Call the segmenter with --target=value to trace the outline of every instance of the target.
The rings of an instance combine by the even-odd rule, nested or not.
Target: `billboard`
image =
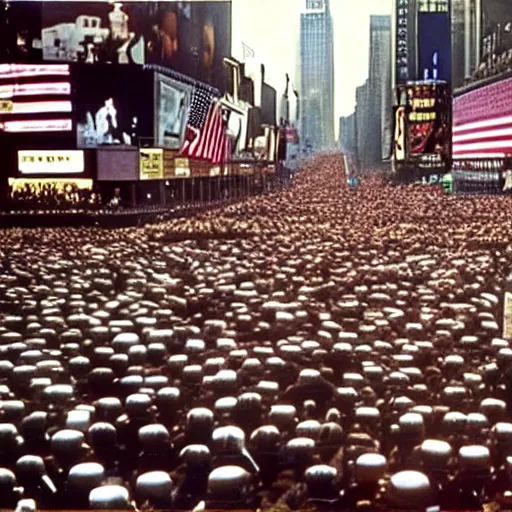
[[[48,1],[43,3],[41,36],[43,58],[47,61],[55,61],[115,64],[152,64],[166,67],[224,90],[227,80],[223,59],[231,55],[231,0],[221,1],[205,1],[179,2],[175,1],[133,2],[79,1],[68,2]]]
[[[96,152],[97,158],[97,177],[98,181],[135,181],[139,179],[139,151],[135,148],[104,148]]]
[[[142,2],[119,2],[85,1],[59,2],[43,2],[42,23],[42,44],[43,58],[48,61],[124,64],[144,64],[144,58],[146,42],[144,31],[144,23],[148,18],[149,6]]]
[[[451,24],[449,12],[420,12],[418,15],[418,61],[419,67],[418,74],[420,79],[425,80],[439,80],[451,83]]]
[[[70,69],[68,65],[16,64],[0,64],[0,132],[13,133],[30,133],[71,132],[73,127],[72,116],[73,107],[71,97]]]
[[[405,119],[406,115],[405,111],[405,107],[401,106],[395,109],[395,123],[394,146],[394,156],[396,161],[401,161],[405,160],[406,151],[405,144]]]
[[[409,60],[410,56],[409,39],[409,0],[396,0],[395,39],[395,54],[396,84],[405,83],[409,78]]]
[[[444,83],[417,83],[407,86],[407,104],[408,152],[410,157],[417,157],[430,154],[436,154],[446,161],[450,158],[451,136],[450,132],[451,120],[451,98],[450,87]]]
[[[153,73],[138,67],[106,65],[97,65],[93,67],[78,64],[73,67],[73,81],[75,85],[73,100],[76,111],[76,125],[77,148],[94,148],[106,145],[138,146],[140,139],[153,138],[153,97],[154,88]]]
[[[470,91],[453,98],[453,159],[490,158],[500,158],[512,153],[512,78],[508,78]]]
[[[156,145],[173,150],[179,150],[183,144],[193,89],[192,87],[181,83],[171,79],[158,73],[155,73],[155,98],[156,108],[155,123]]]
[[[23,175],[35,175],[40,174],[49,175],[53,174],[57,175],[80,174],[84,173],[85,169],[84,151],[80,151],[66,150],[62,151],[40,150],[22,150],[18,152],[18,170]]]
[[[153,149],[145,148],[139,150],[140,172],[140,180],[146,180],[163,179],[164,175],[164,149]]]

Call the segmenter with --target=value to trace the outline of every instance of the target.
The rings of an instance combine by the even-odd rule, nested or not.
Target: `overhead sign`
[[[164,156],[163,149],[140,149],[140,180],[154,180],[163,179],[164,169]]]
[[[42,150],[22,150],[18,152],[18,169],[21,174],[29,175],[30,174],[79,174],[84,172],[85,168],[84,152],[79,150],[60,151]]]

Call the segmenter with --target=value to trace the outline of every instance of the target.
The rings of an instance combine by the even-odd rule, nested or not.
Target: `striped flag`
[[[217,164],[221,163],[225,157],[226,126],[222,108],[220,104],[212,101],[209,108],[204,125],[200,128],[193,126],[189,124],[184,144],[180,154],[193,159],[208,161]]]
[[[512,153],[512,79],[508,78],[495,83],[484,86],[454,98],[453,115],[454,120],[453,135],[453,159],[500,158]]]

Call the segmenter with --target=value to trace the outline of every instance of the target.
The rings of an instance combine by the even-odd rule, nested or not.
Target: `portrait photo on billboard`
[[[182,145],[185,134],[193,87],[183,84],[158,73],[155,73],[155,92],[156,104],[155,129],[157,145],[173,150],[179,150]]]
[[[194,2],[158,2],[157,13],[152,13],[151,24],[151,32],[147,35],[148,41],[146,47],[146,63],[164,66],[203,82],[223,89],[227,79],[223,59],[231,55],[231,1],[196,1]]]
[[[40,1],[20,1],[18,2],[0,2],[0,62],[9,63],[40,63],[42,59],[41,24],[42,24],[42,7],[43,3]]]
[[[43,56],[46,61],[54,61],[119,64],[144,64],[146,41],[144,33],[148,31],[147,22],[151,3],[139,2],[122,2],[80,1],[64,2],[48,1],[43,3],[42,22],[42,40]]]
[[[85,65],[74,65],[72,75],[74,83],[74,97],[77,131],[77,147],[82,148],[93,148],[106,145],[117,145],[138,146],[141,138],[151,138],[153,134],[153,73],[137,67],[102,65],[92,67]]]

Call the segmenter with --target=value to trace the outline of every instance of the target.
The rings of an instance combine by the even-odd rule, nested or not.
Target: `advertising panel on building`
[[[482,2],[482,34],[481,57],[482,61],[485,62],[499,58],[505,52],[512,49],[512,3],[508,0],[486,0]],[[504,55],[510,65],[512,61],[512,56]]]
[[[396,83],[398,84],[405,83],[409,78],[409,70],[408,66],[409,58],[409,29],[408,25],[409,13],[409,0],[396,0],[396,28],[395,53]]]
[[[418,12],[418,70],[419,78],[423,80],[441,80],[451,83],[451,32],[450,17],[448,12]]]
[[[448,161],[450,157],[451,136],[450,131],[451,118],[450,113],[451,97],[449,84],[444,83],[418,83],[407,87],[407,95],[408,101],[407,110],[408,142],[409,154],[412,158],[427,155],[438,155],[437,159],[422,158],[419,160],[437,162]]]
[[[79,150],[56,151],[46,150],[20,150],[18,153],[18,171],[23,175],[57,175],[80,174],[84,173],[85,165],[84,152]]]
[[[183,144],[193,89],[191,86],[178,82],[155,72],[155,123],[156,145],[173,150],[179,150]]]
[[[139,178],[139,152],[138,148],[127,148],[105,147],[97,150],[97,181],[137,181]]]
[[[139,150],[140,168],[140,180],[158,180],[163,179],[164,171],[164,150],[157,148],[145,148]]]
[[[97,65],[93,67],[77,63],[73,68],[73,81],[75,86],[74,101],[77,125],[77,148],[93,148],[110,145],[138,146],[141,139],[153,139],[153,92],[154,86],[153,73],[139,67],[106,65]]]
[[[222,1],[164,2],[112,2],[104,1],[44,2],[41,33],[43,56],[46,61],[55,61],[120,64],[154,64],[163,66],[224,90],[227,79],[222,59],[231,55],[231,0]]]
[[[0,64],[0,132],[11,133],[30,133],[71,132],[73,128],[70,75],[69,65],[14,64]]]
[[[453,159],[477,159],[502,158],[512,153],[512,79],[510,77],[461,94],[454,98],[453,107]]]
[[[145,45],[144,24],[148,17],[150,3],[138,2],[116,2],[88,1],[57,2],[44,2],[42,18],[42,38],[43,58],[48,61],[82,62],[91,63],[144,64]]]

